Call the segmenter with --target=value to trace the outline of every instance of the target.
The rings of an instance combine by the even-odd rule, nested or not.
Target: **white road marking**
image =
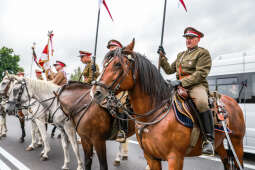
[[[221,161],[220,159],[216,157],[204,156],[203,155],[198,157],[201,158],[206,159],[218,162],[222,162]],[[255,169],[255,165],[250,164],[246,163],[244,163],[244,167],[247,168],[251,169]],[[136,145],[140,144],[136,141],[132,140],[128,140],[129,143],[138,144]]]
[[[11,170],[10,166],[9,168],[0,158],[0,170]]]
[[[9,153],[1,147],[0,148],[0,153],[7,159],[16,167],[19,169],[24,170],[30,170],[29,168],[22,163]]]

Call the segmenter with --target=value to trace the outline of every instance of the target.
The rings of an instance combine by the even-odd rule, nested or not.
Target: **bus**
[[[255,50],[252,51],[235,53],[223,55],[216,57],[212,62],[212,67],[209,75],[207,79],[208,79],[209,87],[210,91],[217,91],[220,93],[224,94],[233,98],[238,102],[243,111],[246,124],[246,133],[244,139],[244,152],[255,154]]]

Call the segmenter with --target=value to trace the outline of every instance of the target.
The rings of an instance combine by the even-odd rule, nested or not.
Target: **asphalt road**
[[[30,122],[26,122],[26,129],[27,135],[23,144],[19,143],[18,139],[21,133],[18,120],[14,117],[7,117],[7,124],[8,128],[7,137],[0,139],[0,170],[14,170],[18,169],[25,170],[54,170],[61,169],[64,160],[63,155],[63,151],[61,145],[61,141],[56,138],[50,138],[51,151],[49,153],[49,159],[46,161],[40,161],[40,153],[42,148],[38,148],[30,152],[24,150],[30,143],[31,138],[30,133]],[[107,142],[107,153],[109,170],[144,170],[146,165],[145,159],[143,157],[142,151],[137,143],[134,136],[130,138],[129,149],[129,155],[128,160],[122,161],[120,166],[116,167],[112,165],[115,158],[118,148],[118,143],[114,142]],[[184,165],[184,170],[223,170],[223,166],[219,159],[214,157],[198,157],[194,158],[185,158]],[[250,170],[255,169],[255,155],[247,155],[245,159],[245,170]],[[71,158],[70,169],[76,169],[77,163],[72,150],[70,146],[70,154]],[[96,156],[94,154],[92,170],[99,170],[99,164]],[[162,162],[163,170],[167,170],[167,162]],[[83,161],[83,152],[80,145],[80,151]],[[50,133],[50,130],[47,132]]]

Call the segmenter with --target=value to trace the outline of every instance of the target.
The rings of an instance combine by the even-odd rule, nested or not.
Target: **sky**
[[[15,53],[21,56],[20,64],[25,70],[26,75],[30,75],[30,71],[32,56],[31,46],[35,41],[37,55],[40,56],[43,49],[47,42],[47,34],[49,29],[54,31],[53,45],[55,52],[51,61],[60,60],[64,61],[68,65],[65,69],[69,76],[78,66],[83,67],[78,57],[80,50],[94,51],[98,8],[98,0],[0,0],[0,48],[4,46],[9,48],[13,48]],[[185,11],[178,0],[167,0],[167,8],[164,41],[163,45],[170,61],[174,60],[177,54],[186,49],[185,40],[182,36],[185,28],[189,26],[194,27],[204,33],[205,37],[201,40],[199,45],[209,50],[210,54],[214,58],[219,55],[255,49],[255,26],[254,22],[255,14],[254,10],[255,4],[255,0],[203,0],[184,0],[187,7],[188,12]],[[103,57],[107,52],[106,43],[111,39],[117,39],[124,45],[129,44],[134,37],[136,41],[135,50],[147,56],[153,63],[157,64],[158,56],[156,52],[160,43],[164,0],[106,0],[114,20],[111,20],[105,8],[102,6],[101,10],[97,54],[96,62],[101,66]],[[37,67],[34,63],[32,66],[33,70]]]

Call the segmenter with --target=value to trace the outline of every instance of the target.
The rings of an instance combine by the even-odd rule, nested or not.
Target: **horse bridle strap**
[[[118,76],[112,83],[112,84],[108,87],[105,85],[97,81],[93,82],[93,85],[97,85],[102,87],[109,91],[116,92],[120,87],[120,85],[124,80],[128,74],[131,69],[132,73],[132,76],[134,80],[134,82],[136,82],[136,78],[135,74],[134,67],[131,63],[129,66],[129,68],[127,72],[126,71],[124,76],[121,76],[124,74],[124,70],[122,69],[121,73]],[[112,57],[104,66],[104,68],[102,74],[103,75],[105,71],[105,68],[112,62],[114,57]],[[131,55],[127,55],[129,56],[125,56],[128,60],[129,61],[133,61],[134,63],[133,57],[132,59]],[[117,81],[118,83],[114,88],[114,86],[116,83]],[[117,56],[120,57],[122,56]]]

